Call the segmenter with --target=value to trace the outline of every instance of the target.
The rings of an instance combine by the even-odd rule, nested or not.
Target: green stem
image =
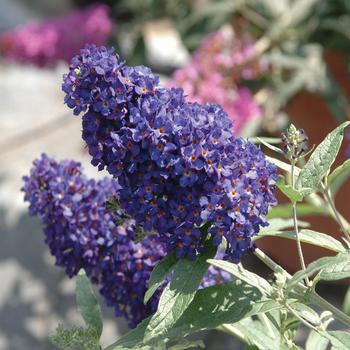
[[[302,250],[301,242],[299,233],[297,216],[296,203],[294,200],[292,204],[293,212],[293,217],[294,227],[296,238],[298,254],[302,270],[306,270],[306,267]],[[295,163],[294,159],[291,163],[291,175],[292,187],[294,191],[295,189],[295,180],[294,171],[295,167]],[[310,284],[309,278],[306,275],[305,279],[306,285]]]
[[[240,340],[245,343],[247,343],[247,340],[242,332],[232,325],[230,324],[223,324],[216,328],[219,330],[225,331],[226,332],[234,336]]]
[[[335,206],[335,204],[329,192],[329,190],[322,182],[321,185],[326,199],[331,209],[331,213],[332,215],[339,225],[346,239],[345,240],[348,246],[349,248],[350,246],[350,235],[344,224],[344,223],[340,215]]]
[[[285,305],[289,312],[291,312],[296,318],[300,320],[301,324],[302,323],[309,328],[317,332],[318,332],[317,328],[315,327],[310,323],[303,318],[299,315],[287,304]]]
[[[271,323],[266,314],[264,313],[258,314],[258,316],[259,319],[266,329],[269,336],[273,339],[275,339],[275,334],[272,328]]]
[[[310,295],[310,299],[311,303],[312,303],[322,308],[322,309],[330,311],[334,316],[334,317],[348,327],[350,327],[350,317],[342,311],[317,294],[316,292],[312,292]]]
[[[261,250],[258,248],[256,248],[254,252],[255,256],[260,260],[273,271],[276,272],[284,271],[287,277],[290,278],[292,277],[287,271],[283,270],[283,268],[275,262]]]
[[[334,316],[334,317],[348,327],[350,327],[350,317],[333,305],[321,297],[315,292],[311,290],[310,295],[310,301],[314,304],[322,308],[322,309],[330,311]],[[256,248],[254,254],[267,266],[274,272],[283,272],[289,280],[292,276],[279,265],[275,262],[262,251],[258,248]],[[297,288],[300,292],[304,293],[308,291],[308,288],[302,284],[297,284]]]

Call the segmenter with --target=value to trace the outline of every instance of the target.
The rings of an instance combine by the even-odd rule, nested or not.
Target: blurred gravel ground
[[[62,73],[67,68],[63,65],[53,71],[12,65],[0,65],[0,106],[0,233],[1,238],[0,251],[0,350],[35,349],[39,350],[54,349],[47,339],[48,333],[53,331],[59,321],[68,325],[82,322],[76,311],[74,299],[74,282],[65,277],[62,271],[54,266],[54,262],[43,242],[42,228],[38,220],[26,214],[27,205],[23,201],[23,196],[20,190],[22,183],[20,178],[30,170],[32,160],[43,151],[58,158],[73,158],[82,162],[88,174],[92,176],[100,176],[89,163],[89,158],[80,139],[80,118],[72,117],[63,104],[63,96],[59,89]],[[107,345],[116,339],[119,334],[111,310],[107,309],[105,313],[107,320],[102,342]],[[125,332],[125,325],[120,321],[121,330]]]

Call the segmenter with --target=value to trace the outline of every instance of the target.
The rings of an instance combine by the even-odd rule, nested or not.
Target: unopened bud
[[[292,123],[288,129],[287,129],[285,133],[282,133],[281,138],[282,138],[283,148],[286,158],[292,161],[294,161],[305,155],[308,151],[308,137],[303,129],[297,129]]]

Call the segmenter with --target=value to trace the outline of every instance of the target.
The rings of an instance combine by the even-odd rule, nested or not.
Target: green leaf
[[[289,25],[294,26],[296,26],[306,19],[314,10],[314,8],[318,0],[294,0],[288,10],[288,15],[287,17]]]
[[[204,250],[204,253],[198,255],[194,261],[191,261],[187,259],[182,259],[177,262],[174,268],[173,275],[171,280],[164,290],[160,298],[157,311],[152,317],[147,328],[147,333],[145,337],[145,341],[160,334],[165,334],[182,315],[193,299],[201,281],[208,268],[208,264],[206,260],[214,256],[217,248],[212,245],[211,241],[208,241]]]
[[[327,281],[344,279],[350,277],[350,254],[348,253],[344,253],[340,255],[339,256],[340,260],[339,262],[337,258],[334,263],[328,265],[324,268],[323,268],[318,276],[319,279],[323,280],[327,280]]]
[[[313,310],[313,309],[306,305],[299,302],[295,302],[289,306],[297,313],[297,314],[310,323],[314,325],[320,325],[321,321],[319,316],[316,311]]]
[[[145,332],[148,324],[150,320],[150,317],[138,324],[136,328],[131,330],[117,341],[103,350],[124,350],[128,349],[141,350],[152,350],[152,347],[143,343]]]
[[[201,340],[191,341],[185,340],[175,345],[170,347],[168,350],[185,350],[191,348],[205,348],[205,345],[203,341]]]
[[[309,334],[309,335],[306,342],[305,349],[306,350],[326,350],[329,342],[329,340],[322,336],[318,333],[317,332],[312,330]]]
[[[276,301],[264,298],[259,290],[251,286],[244,284],[240,281],[227,283],[206,288],[198,291],[195,296],[192,302],[180,318],[167,333],[162,334],[148,340],[148,345],[158,341],[162,338],[176,339],[207,329],[213,329],[224,323],[232,323],[237,322],[247,317],[277,309],[279,305]],[[137,349],[145,345],[144,340],[145,331],[150,320],[150,318],[140,323],[138,327],[130,332],[115,343],[105,350],[114,350]]]
[[[330,267],[339,263],[344,259],[344,254],[347,254],[345,253],[341,253],[337,255],[332,257],[324,257],[317,260],[309,264],[305,270],[301,270],[295,273],[293,277],[288,281],[286,285],[286,289],[289,290],[306,277],[309,277],[313,275],[319,271],[327,267]]]
[[[331,349],[342,350],[349,350],[350,348],[350,334],[349,332],[341,331],[330,331],[324,335],[327,335],[330,341],[333,348]]]
[[[291,172],[291,165],[280,160],[269,156],[266,156],[267,160],[274,164],[281,169],[289,173]],[[294,171],[296,176],[298,176],[301,170],[300,168],[296,167],[294,167]]]
[[[273,144],[279,144],[282,142],[281,138],[267,137],[250,137],[249,136],[248,141],[258,144],[261,143],[265,144],[266,142],[269,146]]]
[[[259,289],[264,295],[270,295],[272,291],[272,286],[263,278],[254,273],[251,272],[243,268],[242,264],[234,264],[230,262],[221,260],[209,259],[208,263],[221,269],[229,273],[238,278],[244,282]]]
[[[80,270],[76,278],[76,299],[79,310],[87,326],[92,327],[97,332],[98,338],[101,336],[103,327],[101,310],[92,288],[90,282],[85,273],[84,270]]]
[[[244,337],[250,346],[256,346],[256,349],[263,350],[281,350],[279,337],[272,338],[268,334],[265,327],[261,323],[260,321],[254,321],[250,318],[246,318],[234,324],[233,323],[234,328],[238,330]]]
[[[337,240],[331,236],[326,234],[311,230],[307,229],[302,229],[299,233],[300,240],[302,242],[325,248],[338,253],[347,251],[346,250],[343,245]],[[273,237],[281,237],[296,240],[295,231],[270,231],[272,230],[267,231],[261,230],[258,235],[254,237],[254,240],[264,237],[268,236]]]
[[[283,219],[275,218],[277,219],[273,219],[269,220],[269,225],[260,229],[259,234],[263,235],[267,235],[274,234],[274,232],[279,231],[285,229],[294,227],[294,221],[291,219]],[[304,221],[298,221],[298,226],[301,227],[308,227],[309,225],[310,224]]]
[[[308,188],[316,190],[322,180],[328,173],[339,151],[342,142],[344,130],[350,123],[350,122],[345,122],[329,133],[323,142],[317,146],[315,150],[311,155],[308,161],[305,166],[301,170],[297,182],[297,189]]]
[[[292,186],[286,184],[285,181],[285,177],[281,175],[279,175],[277,183],[277,187],[292,201],[297,202],[301,202],[305,196],[313,192],[313,190],[309,188],[305,188],[297,190],[292,188]]]
[[[347,159],[343,164],[338,167],[329,175],[328,180],[328,186],[333,197],[335,197],[336,194],[338,190],[341,186],[350,176],[350,159]]]
[[[177,260],[175,254],[173,253],[168,255],[156,264],[151,274],[148,284],[148,289],[145,294],[144,299],[144,305],[148,302],[155,292],[163,283],[166,278],[172,271]]]
[[[281,204],[277,206],[270,208],[269,212],[267,216],[269,220],[277,218],[291,218],[292,216],[292,204]],[[326,215],[323,208],[318,207],[312,204],[306,203],[300,203],[297,207],[297,216],[299,217],[311,215]]]
[[[349,287],[344,298],[343,307],[343,311],[348,315],[350,315],[350,287]]]
[[[277,153],[281,154],[285,154],[284,153],[281,149],[277,147],[272,145],[266,141],[262,138],[258,137],[256,137],[256,141],[257,141],[265,146],[270,149]]]
[[[54,345],[63,350],[68,350],[72,349],[81,350],[99,350],[100,347],[97,335],[95,329],[91,327],[86,328],[80,327],[75,327],[68,329],[63,326],[64,325],[59,325],[56,330],[55,334],[50,335],[50,339]]]

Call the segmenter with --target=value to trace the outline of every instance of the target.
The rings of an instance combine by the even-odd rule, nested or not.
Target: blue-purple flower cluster
[[[80,269],[84,268],[91,280],[100,286],[100,292],[104,297],[107,305],[114,307],[116,316],[122,316],[126,318],[130,327],[135,327],[138,323],[156,310],[162,288],[158,290],[148,303],[144,305],[143,301],[151,272],[157,262],[165,256],[165,248],[156,235],[148,236],[139,243],[135,242],[135,228],[134,221],[123,216],[122,212],[112,214],[106,208],[106,202],[110,196],[114,194],[119,187],[113,179],[105,179],[97,181],[88,178],[84,175],[80,164],[69,160],[58,162],[44,154],[39,159],[35,160],[29,176],[24,176],[24,186],[25,200],[29,202],[29,208],[30,214],[39,216],[44,225],[45,241],[56,260],[57,265],[65,268],[67,275],[71,277],[77,274]],[[230,276],[223,271],[211,267],[202,282],[201,288],[231,280]]]
[[[121,187],[118,192],[121,205],[145,231],[156,231],[166,243],[168,251],[176,251],[177,256],[193,258],[202,248],[205,237],[199,229],[206,223],[210,224],[208,232],[212,235],[214,244],[219,245],[225,236],[227,244],[226,257],[238,263],[245,250],[253,248],[251,237],[266,223],[265,216],[270,205],[275,203],[274,190],[277,177],[275,166],[268,162],[258,146],[233,136],[231,122],[221,107],[215,104],[203,105],[186,102],[182,89],[163,89],[158,84],[158,79],[146,66],[128,67],[120,61],[113,51],[88,45],[72,61],[69,72],[64,77],[63,90],[66,94],[65,101],[75,114],[83,113],[83,136],[92,157],[92,163],[101,170],[105,168],[117,179]]]
[[[39,159],[35,160],[29,176],[24,177],[24,186],[25,200],[30,203],[29,210],[32,215],[38,215],[44,225],[45,241],[56,260],[57,265],[65,268],[67,275],[71,277],[77,274],[80,269],[84,268],[91,280],[101,287],[100,292],[105,298],[107,304],[114,307],[116,316],[124,316],[132,328],[156,310],[160,292],[145,306],[143,302],[144,293],[147,289],[147,282],[154,266],[165,254],[164,245],[154,236],[148,237],[138,244],[133,241],[135,237],[134,222],[129,219],[120,224],[115,223],[118,219],[107,210],[105,205],[109,196],[115,193],[118,186],[113,179],[105,179],[96,181],[83,175],[80,163],[72,161],[57,162],[45,154]]]

